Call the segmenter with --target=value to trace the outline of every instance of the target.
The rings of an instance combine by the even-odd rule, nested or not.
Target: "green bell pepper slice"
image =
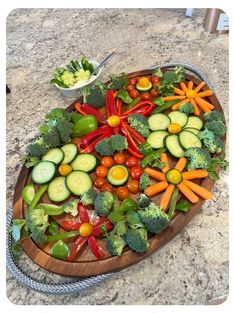
[[[134,99],[132,99],[132,101],[128,104],[127,109],[130,109],[141,101],[141,99],[142,98],[138,97]]]
[[[53,257],[58,258],[56,259],[66,260],[69,252],[69,248],[67,244],[62,240],[58,240],[51,248],[50,251]]]
[[[124,103],[128,104],[132,102],[132,98],[130,97],[128,92],[126,92],[128,91],[123,89],[119,91],[117,97],[121,99]]]
[[[74,125],[72,129],[72,137],[81,137],[97,129],[98,129],[98,122],[96,118],[92,115],[86,115],[79,119]]]
[[[146,156],[153,152],[153,149],[149,143],[146,142],[142,144],[139,146],[139,150],[141,154],[142,153],[145,157]]]
[[[127,212],[132,210],[135,211],[138,209],[138,205],[137,204],[135,200],[134,202],[134,200],[130,198],[125,198],[127,199],[124,199],[119,209],[120,211]]]
[[[81,114],[73,111],[71,113],[71,119],[74,124],[78,122],[80,119],[84,117],[85,116]]]

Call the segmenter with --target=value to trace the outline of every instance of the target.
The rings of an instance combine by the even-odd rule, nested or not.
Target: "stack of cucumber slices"
[[[196,116],[192,116],[188,117],[186,114],[179,111],[172,111],[167,115],[160,113],[154,114],[148,118],[149,125],[151,132],[146,141],[153,147],[151,148],[157,149],[165,147],[173,156],[179,158],[184,156],[184,151],[192,147],[202,147],[202,144],[200,140],[197,135],[203,126],[203,122],[200,118]],[[170,133],[168,130],[169,126],[173,124],[178,124],[180,131],[177,133]]]
[[[39,184],[44,184],[49,183],[48,188],[48,195],[50,200],[56,202],[60,202],[65,200],[72,194],[79,196],[80,195],[89,190],[92,186],[92,181],[89,173],[93,172],[97,166],[98,159],[94,155],[88,154],[78,154],[77,145],[70,143],[65,145],[60,148],[54,148],[48,151],[42,158],[41,162],[36,165],[33,169],[32,174],[32,179],[34,183]],[[60,164],[69,164],[73,170],[65,177],[61,176],[57,176],[57,171]]]

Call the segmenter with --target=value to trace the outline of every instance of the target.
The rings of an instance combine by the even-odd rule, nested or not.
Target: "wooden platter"
[[[203,204],[204,200],[200,199],[199,202],[192,206],[190,211],[186,214],[181,213],[177,213],[170,225],[159,235],[153,235],[149,237],[149,250],[145,253],[136,253],[126,248],[120,257],[114,257],[110,255],[103,259],[98,260],[93,256],[87,244],[74,262],[69,262],[56,259],[50,255],[50,248],[52,243],[41,246],[36,245],[30,238],[22,242],[22,246],[25,252],[32,260],[34,262],[43,268],[51,272],[66,276],[77,277],[87,277],[109,272],[114,271],[118,271],[128,267],[144,259],[157,250],[173,238],[191,221]],[[25,185],[31,181],[30,173],[30,169],[23,167],[19,175],[15,189],[13,204],[13,218],[25,218],[25,213],[26,207],[21,196],[22,191]],[[206,99],[215,106],[215,110],[223,112],[221,105],[214,94]],[[198,182],[201,186],[205,187],[209,190],[211,190],[215,182],[207,177]],[[139,76],[146,76],[151,75],[152,71],[150,70],[144,70],[128,74],[129,79]],[[196,86],[201,82],[193,76],[186,74],[186,81],[192,80]],[[98,240],[102,247],[105,247],[106,243],[103,239],[98,239]],[[66,110],[71,111],[74,109],[75,101]],[[46,195],[41,200],[46,203],[50,202]],[[173,166],[176,162],[176,159],[172,158],[170,160]],[[153,199],[158,203],[159,196]],[[69,246],[71,243],[71,239],[66,241]],[[59,224],[61,217],[56,219]],[[209,88],[204,86],[203,91]],[[92,216],[92,210],[90,210],[91,214]]]

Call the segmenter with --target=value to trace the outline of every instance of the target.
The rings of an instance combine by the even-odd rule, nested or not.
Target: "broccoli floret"
[[[128,83],[128,79],[126,74],[124,73],[122,73],[118,76],[114,74],[113,73],[110,77],[110,82],[108,86],[109,89],[117,90],[123,88],[121,87],[126,87]]]
[[[205,128],[213,132],[216,136],[221,137],[223,137],[225,134],[227,130],[227,128],[224,124],[224,123],[220,121],[213,120],[209,122],[208,122],[205,124]]]
[[[91,88],[86,87],[82,88],[83,99],[83,103],[88,103],[92,106],[96,108],[100,108],[105,106],[105,97],[102,92],[98,87],[99,86],[95,86]]]
[[[219,111],[214,110],[216,111],[207,112],[204,114],[204,118],[207,122],[214,121],[219,121],[224,122],[225,120],[223,113],[222,113]]]
[[[84,206],[89,205],[94,204],[95,198],[97,194],[97,192],[92,188],[87,191],[88,192],[83,193],[80,199],[80,203],[81,201]]]
[[[33,226],[31,226],[31,232],[30,236],[36,243],[40,245],[44,244],[47,240],[47,235],[46,237],[45,232],[41,229],[37,227]]]
[[[41,157],[48,151],[48,147],[47,147],[44,142],[41,138],[28,145],[27,148],[29,155],[33,157]]]
[[[142,210],[138,211],[138,213],[142,222],[150,233],[158,234],[161,233],[163,229],[164,229],[169,225],[170,221],[167,214],[165,213],[157,206],[152,202],[151,203],[147,208],[146,208]]]
[[[72,132],[73,124],[73,123],[67,120],[61,120],[57,122],[57,127],[62,143],[66,143],[70,141],[70,136]]]
[[[204,147],[211,153],[220,154],[224,149],[224,144],[221,138],[219,137],[215,137],[212,141],[208,139],[204,139],[203,142]]]
[[[140,178],[139,185],[141,191],[144,191],[151,183],[151,181],[149,175],[147,173],[143,173]]]
[[[78,212],[77,206],[79,201],[78,199],[74,199],[68,202],[63,205],[64,211],[64,212],[69,214],[73,216],[77,216]]]
[[[186,150],[184,156],[189,159],[189,162],[187,166],[188,169],[195,169],[199,168],[207,170],[209,168],[211,161],[211,157],[208,151],[202,148],[197,147],[193,147]]]
[[[107,216],[110,212],[111,209],[114,202],[114,198],[112,194],[113,193],[107,192],[100,192],[95,198],[94,205],[96,212],[99,216]]]
[[[107,248],[110,254],[114,256],[120,256],[122,253],[123,249],[125,245],[125,242],[123,238],[119,236],[114,234],[115,235],[112,235],[108,236],[107,241]]]
[[[65,110],[65,109],[60,108],[56,108],[52,110],[52,111],[47,114],[45,118],[48,120],[56,122],[62,120],[68,120],[72,119],[70,117],[70,113]]]
[[[45,213],[44,209],[35,207],[32,211],[27,210],[26,215],[26,219],[28,227],[31,232],[31,236],[36,243],[38,244],[42,244],[46,242],[47,237],[45,234],[46,229],[49,225],[48,219],[48,215]]]
[[[129,122],[131,127],[134,129],[141,135],[145,138],[147,138],[148,137],[150,133],[148,119],[144,116],[140,114],[133,114],[128,116],[128,122]]]
[[[124,237],[125,241],[131,250],[133,250],[137,252],[142,253],[148,250],[149,246],[147,234],[147,232],[145,228],[140,228],[134,229],[128,228],[126,233]]]
[[[188,102],[185,103],[179,106],[179,111],[184,113],[187,114],[194,113],[194,108],[193,104],[192,104]]]
[[[151,201],[145,194],[140,194],[139,201],[139,207],[140,209],[148,207],[150,205]]]
[[[215,136],[213,132],[207,129],[203,129],[205,130],[199,132],[197,135],[200,140],[205,140],[203,139],[210,140],[214,140]]]
[[[96,145],[95,148],[96,152],[100,154],[102,156],[110,156],[114,154],[114,153],[110,145],[110,143],[109,139],[104,139],[100,140]]]
[[[113,151],[113,152],[118,151],[122,151],[128,147],[128,145],[126,137],[125,137],[121,135],[117,134],[118,135],[112,135],[109,139],[110,146]]]
[[[60,135],[58,129],[55,127],[53,127],[50,131],[42,135],[43,140],[48,147],[53,148],[59,146],[61,144]]]

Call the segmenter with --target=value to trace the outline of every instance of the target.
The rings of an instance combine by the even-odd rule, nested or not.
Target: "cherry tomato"
[[[135,85],[128,84],[130,85],[127,85],[126,89],[127,91],[131,91],[131,90],[135,89]]]
[[[101,165],[102,166],[98,166],[96,169],[96,173],[97,177],[99,177],[103,178],[107,176],[108,171],[107,167],[105,167]]]
[[[99,189],[105,184],[106,184],[106,180],[105,179],[101,177],[96,177],[98,178],[94,179],[94,183],[95,187]]]
[[[136,157],[132,156],[131,156],[127,158],[125,163],[128,168],[130,168],[138,166],[138,159]]]
[[[118,199],[121,200],[125,200],[123,199],[128,198],[129,194],[129,192],[127,188],[125,187],[118,187],[116,191]]]
[[[132,178],[132,179],[137,180],[139,180],[140,177],[143,173],[143,169],[137,166],[133,167],[130,169],[130,174]]]
[[[116,153],[114,155],[114,162],[117,164],[122,164],[124,163],[126,158],[124,154],[120,152]]]
[[[129,80],[129,84],[133,85],[137,85],[136,84],[138,80],[138,78],[132,78]]]
[[[63,176],[67,176],[71,171],[72,173],[72,167],[70,165],[66,164],[62,164],[60,165],[58,170],[60,175]]]
[[[140,96],[140,92],[139,94],[138,90],[134,89],[130,91],[129,92],[129,96],[134,99],[134,98],[138,98]]]
[[[101,161],[101,165],[108,168],[112,166],[114,163],[114,162],[113,158],[109,156],[106,156],[102,158]]]
[[[151,100],[151,94],[148,92],[143,92],[141,95],[141,100],[143,101],[147,101]]]
[[[158,97],[158,93],[156,89],[154,88],[152,88],[150,92],[152,97],[154,98]]]
[[[154,84],[159,84],[160,80],[160,77],[152,76],[150,79],[150,81]]]
[[[104,192],[105,191],[113,193],[114,188],[113,187],[111,184],[106,183],[102,186],[101,191]]]
[[[133,194],[135,194],[139,192],[139,184],[138,180],[129,180],[127,184],[127,187],[129,191]]]

